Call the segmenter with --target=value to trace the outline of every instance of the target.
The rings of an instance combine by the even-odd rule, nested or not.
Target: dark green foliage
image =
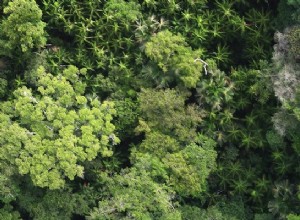
[[[273,220],[273,216],[270,214],[255,214],[254,219],[255,220]]]
[[[248,214],[243,205],[243,202],[239,200],[235,200],[237,201],[227,201],[226,203],[220,200],[217,204],[206,209],[201,209],[197,207],[193,206],[182,206],[182,219],[185,220],[190,220],[199,219],[208,220],[212,219],[221,220],[244,220],[251,219],[251,215]]]
[[[114,124],[116,127],[116,131],[118,132],[119,136],[126,137],[131,136],[134,134],[134,130],[137,125],[138,120],[138,106],[137,102],[129,98],[125,98],[124,100],[115,100],[116,118]]]
[[[201,209],[197,207],[187,206],[183,206],[182,209],[182,214],[183,220],[197,219],[201,219],[206,220],[210,219],[227,220],[227,219],[220,210],[217,209],[219,208],[213,207],[208,208],[210,209],[204,210],[206,209]],[[233,219],[235,218],[230,218]]]
[[[87,206],[90,204],[89,198],[85,196],[84,189],[79,193],[72,193],[71,188],[67,187],[63,190],[42,191],[44,190],[29,188],[28,187],[27,191],[23,191],[21,196],[19,197],[20,201],[20,207],[24,210],[29,213],[31,218],[41,220],[58,220],[71,219],[73,214],[79,214],[83,215],[87,213],[91,209]]]
[[[292,26],[296,23],[292,16],[291,17],[291,13],[295,11],[295,9],[292,5],[288,4],[288,1],[284,0],[280,0],[278,6],[278,14],[276,20],[276,24],[277,28],[281,31],[285,29],[287,27]]]
[[[295,11],[293,11],[292,15],[292,19],[298,22],[300,22],[300,18],[299,14],[300,10],[300,1],[298,0],[287,0],[288,5],[291,5]]]
[[[1,66],[0,69],[0,98],[2,98],[6,95],[8,84],[6,75],[4,71],[1,71]]]
[[[287,215],[295,210],[298,212],[299,202],[294,196],[295,190],[294,186],[289,183],[288,180],[283,180],[285,181],[275,183],[275,185],[273,189],[273,193],[274,199],[268,203],[268,208],[271,213],[277,218],[283,219],[287,217]]]

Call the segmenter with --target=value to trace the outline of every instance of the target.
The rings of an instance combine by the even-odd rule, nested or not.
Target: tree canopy
[[[300,0],[258,0],[254,1],[236,0],[190,0],[184,1],[140,0],[2,0],[0,4],[0,220],[27,219],[56,220],[111,219],[210,220],[298,220],[300,215],[300,138],[299,134],[300,122]]]

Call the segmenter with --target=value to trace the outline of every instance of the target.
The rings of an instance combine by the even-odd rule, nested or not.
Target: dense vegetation
[[[2,0],[0,6],[0,220],[27,219],[55,220],[78,219],[90,219],[233,220],[268,220],[277,219],[300,220],[300,0],[258,0],[254,1],[236,0],[143,0]]]

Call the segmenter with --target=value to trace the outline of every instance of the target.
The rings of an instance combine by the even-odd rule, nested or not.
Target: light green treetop
[[[156,76],[161,80],[161,84],[175,83],[181,84],[188,88],[195,88],[198,81],[202,73],[202,63],[194,61],[202,55],[196,51],[192,50],[185,41],[184,37],[180,35],[173,35],[170,31],[166,30],[167,31],[162,31],[152,37],[149,42],[146,43],[145,48],[145,53],[152,61],[156,63],[161,70],[160,76]]]
[[[46,72],[44,68],[40,67],[36,72],[36,91],[26,87],[18,88],[14,93],[14,99],[8,102],[1,103],[0,119],[0,160],[4,160],[16,165],[21,175],[29,174],[34,184],[41,187],[48,187],[51,189],[55,189],[63,187],[65,182],[65,177],[71,180],[76,176],[83,177],[84,173],[84,168],[80,163],[87,160],[90,161],[96,157],[99,153],[104,157],[111,156],[113,152],[108,147],[109,143],[116,144],[119,140],[113,135],[114,127],[111,123],[112,115],[116,113],[113,107],[113,103],[104,101],[102,105],[98,99],[89,100],[84,96],[85,84],[80,81],[79,74],[85,74],[85,70],[78,70],[75,66],[70,66],[60,74],[56,76]]]
[[[3,19],[2,23],[0,25],[0,46],[1,50],[0,54],[3,55],[8,56],[16,50],[24,53],[34,48],[39,48],[45,45],[46,41],[44,29],[46,25],[42,20],[42,12],[39,7],[34,0],[16,0],[9,2],[8,6],[4,8],[4,13],[7,17]]]
[[[300,216],[299,215],[289,214],[287,217],[288,220],[300,220]]]
[[[140,7],[140,5],[132,1],[114,0],[109,0],[105,5],[104,13],[106,14],[107,18],[107,20],[122,21],[132,22],[137,20],[137,19],[141,17],[141,12],[139,11]]]

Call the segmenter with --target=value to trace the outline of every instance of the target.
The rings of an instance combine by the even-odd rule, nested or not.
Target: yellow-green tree
[[[185,42],[185,38],[179,34],[177,35],[172,34],[170,31],[166,30],[167,31],[162,31],[152,37],[151,37],[150,41],[145,44],[145,52],[147,56],[152,61],[157,65],[160,71],[156,71],[152,72],[149,76],[155,80],[159,86],[162,86],[175,83],[184,86],[188,88],[195,88],[203,70],[201,62],[196,62],[197,58],[202,55],[199,51],[195,51]]]
[[[44,46],[46,42],[45,33],[44,29],[46,25],[42,20],[42,12],[37,4],[34,0],[13,0],[15,1],[10,1],[3,11],[5,16],[0,25],[0,55],[8,56],[12,58],[17,52],[22,54],[32,50],[40,48]]]
[[[21,175],[29,174],[34,184],[41,187],[48,187],[51,189],[56,189],[64,186],[66,178],[73,180],[75,176],[84,177],[84,168],[81,162],[93,160],[99,153],[104,157],[110,157],[113,153],[109,146],[118,142],[118,138],[113,135],[114,126],[111,122],[112,116],[115,112],[112,102],[105,102],[101,103],[97,98],[93,99],[88,99],[84,96],[85,88],[85,84],[80,81],[79,74],[86,74],[84,69],[79,70],[74,66],[70,66],[60,74],[54,76],[41,67],[36,72],[36,85],[35,89],[31,89],[24,86],[14,91],[14,98],[10,101],[1,103],[0,119],[0,160],[18,167],[18,170]]]

